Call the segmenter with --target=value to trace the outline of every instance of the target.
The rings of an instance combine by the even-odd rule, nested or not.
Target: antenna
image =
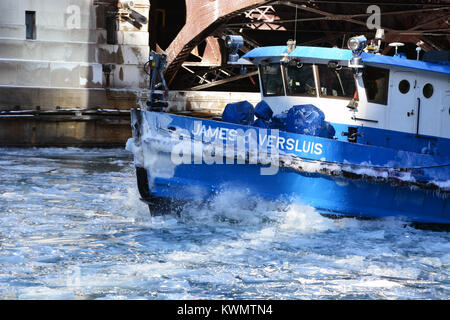
[[[296,44],[296,40],[297,26],[297,3],[295,6],[295,26],[294,30],[295,28],[294,33],[294,41]]]
[[[425,43],[421,40],[419,40],[416,44],[417,48],[416,46],[417,57],[416,60],[420,60],[420,51],[422,50],[421,46]]]
[[[393,56],[399,56],[398,51],[398,47],[400,47],[404,46],[404,43],[396,42],[392,42],[394,43],[389,43],[389,46],[394,47],[395,47],[395,55]]]

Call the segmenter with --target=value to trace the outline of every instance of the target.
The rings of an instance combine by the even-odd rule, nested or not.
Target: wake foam
[[[190,203],[184,206],[180,218],[185,222],[222,226],[226,225],[264,227],[271,226],[282,232],[299,232],[303,233],[324,231],[338,227],[334,220],[321,216],[313,207],[302,204],[300,201],[294,199],[269,201],[251,195],[249,191],[236,189],[223,191],[219,193],[208,203]]]

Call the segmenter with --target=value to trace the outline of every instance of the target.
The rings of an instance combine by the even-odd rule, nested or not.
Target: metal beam
[[[427,25],[433,24],[441,21],[442,20],[450,18],[448,14],[445,14],[439,17],[433,17],[429,20],[425,22],[415,26],[407,30],[408,31],[413,31],[421,28]]]
[[[305,4],[299,5],[295,3],[288,1],[278,1],[277,4],[285,5],[298,8],[302,10],[310,12],[324,16],[323,18],[326,20],[342,20],[361,25],[366,26],[366,22],[360,21],[349,17],[353,15],[336,15],[332,13],[309,7]],[[407,10],[391,12],[383,13],[383,15],[402,15],[420,12],[439,12],[446,11],[450,9],[447,5],[446,7],[418,10]],[[397,30],[385,27],[380,27],[392,34],[409,35],[421,35],[427,32],[426,30],[422,31],[411,32],[423,26],[422,24],[409,30]],[[448,15],[444,15],[443,17],[439,17],[438,20],[442,18],[448,17]]]
[[[176,73],[188,56],[194,47],[196,46],[219,27],[225,23],[230,18],[240,13],[267,3],[273,2],[273,0],[251,0],[229,1],[190,0],[186,0],[186,24],[178,34],[166,50],[168,64],[165,75],[170,84]]]
[[[443,3],[430,3],[431,0],[423,1],[415,1],[417,2],[408,1],[404,3],[400,2],[391,2],[369,1],[335,1],[315,0],[313,4],[333,4],[356,5],[360,5],[365,6],[372,5],[395,6],[395,7],[406,6],[421,6],[436,7],[448,4],[448,1],[445,0],[441,1]],[[289,2],[302,3],[306,3],[308,4],[312,2],[311,0],[289,0]],[[283,3],[283,0],[278,1]]]
[[[351,14],[336,14],[330,13],[334,16],[332,19],[328,16],[305,18],[294,19],[278,20],[271,22],[273,24],[281,24],[297,22],[306,22],[328,20],[343,20],[356,18],[360,18],[369,17],[373,13]],[[413,14],[420,13],[426,13],[441,12],[444,10],[450,10],[450,7],[439,7],[441,8],[436,8],[416,10],[405,10],[399,11],[383,12],[382,16],[397,15]],[[239,22],[235,23],[227,24],[228,27],[233,27],[244,26],[248,24],[248,22]],[[284,3],[279,1],[278,5],[284,5],[291,6],[295,7],[295,4],[289,3]]]
[[[243,75],[238,75],[228,78],[211,82],[210,83],[197,86],[191,88],[191,90],[200,90],[228,83],[234,81],[242,79],[253,76],[258,74],[258,71],[252,71],[254,72],[250,72]]]
[[[326,17],[327,19],[325,20],[342,20],[347,21],[352,23],[367,26],[366,22],[361,21],[350,18],[346,18],[342,19],[338,17],[335,17],[333,13],[326,12],[321,10],[309,7],[305,5],[301,5],[299,6],[295,4],[290,4],[286,3],[287,5],[299,8],[301,10],[302,10],[322,15]],[[384,30],[392,32],[396,32],[396,30],[385,27],[382,27]]]

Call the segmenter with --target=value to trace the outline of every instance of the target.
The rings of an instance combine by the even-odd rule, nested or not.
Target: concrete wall
[[[21,109],[33,109],[39,106],[41,110],[55,109],[57,106],[63,108],[85,108],[108,107],[127,109],[135,106],[136,94],[148,87],[148,77],[143,70],[144,63],[148,61],[149,51],[148,23],[137,25],[118,17],[117,44],[107,44],[106,13],[117,8],[117,0],[1,0],[0,5],[0,110]],[[36,39],[26,39],[25,11],[36,11]],[[148,20],[149,12],[149,0],[137,0],[133,9]],[[108,78],[105,67],[112,69]]]

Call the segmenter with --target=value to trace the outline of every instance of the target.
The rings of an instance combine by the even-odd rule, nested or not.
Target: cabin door
[[[441,109],[442,114],[441,117],[441,132],[440,136],[447,138],[450,138],[450,91],[446,91],[446,93],[443,98]]]
[[[392,80],[389,92],[390,97],[388,109],[389,117],[388,123],[389,125],[389,130],[402,131],[402,132],[415,133],[417,122],[418,111],[417,108],[416,88],[417,84],[416,74],[412,72],[394,72],[392,76]]]

